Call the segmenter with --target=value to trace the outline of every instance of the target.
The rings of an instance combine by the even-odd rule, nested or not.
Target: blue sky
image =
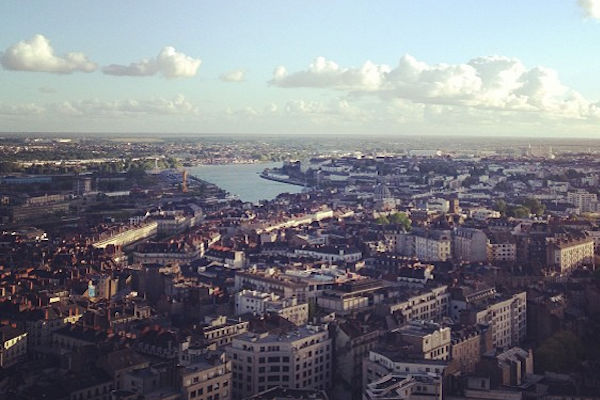
[[[348,133],[600,136],[600,4],[600,0],[459,1],[239,1],[217,2],[185,1],[172,2],[146,1],[9,1],[0,2],[0,15],[4,16],[0,29],[0,131],[51,131],[197,133]]]

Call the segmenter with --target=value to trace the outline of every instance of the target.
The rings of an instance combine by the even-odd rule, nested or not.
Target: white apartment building
[[[436,235],[428,235],[424,236],[418,235],[414,235],[414,254],[419,260],[428,262],[441,261],[447,261],[451,256],[451,237],[449,233],[445,234]]]
[[[235,315],[251,314],[258,315],[263,315],[269,312],[275,313],[297,325],[303,325],[307,323],[308,319],[308,303],[298,303],[297,298],[282,298],[276,294],[250,290],[243,290],[235,294]]]
[[[476,229],[461,227],[455,229],[453,237],[454,253],[455,260],[470,262],[487,262],[487,249],[488,239],[483,231]]]
[[[550,240],[547,244],[547,265],[562,275],[570,273],[575,268],[585,265],[593,265],[594,261],[594,240],[591,236],[578,239],[556,239]]]
[[[474,311],[474,322],[480,324],[485,324],[492,328],[492,342],[494,347],[501,348],[505,348],[519,345],[526,337],[527,320],[526,309],[526,292],[519,292],[507,298],[494,300]]]
[[[412,345],[415,351],[420,353],[422,359],[441,360],[447,360],[450,358],[451,336],[451,329],[438,324],[422,321],[413,321],[402,326],[396,330],[401,336],[403,341]]]
[[[368,357],[363,358],[363,388],[368,389],[363,392],[363,400],[365,394],[368,390],[370,384],[378,381],[391,374],[415,375],[413,376],[424,375],[439,378],[439,384],[437,387],[439,396],[441,396],[442,386],[442,377],[447,366],[447,362],[439,360],[408,360],[401,354],[390,353],[380,350],[370,350]],[[409,400],[412,397],[404,397]]]
[[[360,260],[362,257],[362,252],[357,249],[347,248],[341,248],[326,246],[316,246],[312,247],[306,247],[294,250],[294,256],[302,256],[332,262],[352,262]]]
[[[446,285],[442,285],[425,291],[413,293],[403,300],[395,303],[382,305],[378,307],[378,313],[391,314],[397,312],[401,313],[406,322],[422,320],[427,321],[441,322],[442,318],[448,316],[450,303],[450,294]]]
[[[426,399],[437,400],[442,400],[442,380],[441,376],[419,373],[412,374],[402,373],[391,373],[367,385],[363,393],[363,400],[419,400]]]
[[[597,211],[598,207],[598,201],[596,193],[590,193],[584,190],[577,190],[576,192],[567,192],[567,202],[574,205],[579,208],[581,212],[593,212]]]
[[[264,391],[273,387],[280,386],[290,388],[315,389],[326,390],[331,384],[332,342],[326,326],[304,326],[294,331],[283,334],[268,332],[259,334],[253,333],[246,333],[234,338],[231,346],[227,347],[227,354],[232,363],[233,399],[241,399]]]

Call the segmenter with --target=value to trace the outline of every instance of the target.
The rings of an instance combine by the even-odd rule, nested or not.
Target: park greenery
[[[508,204],[505,200],[501,199],[497,200],[494,208],[501,213],[502,216],[518,218],[527,218],[531,213],[541,217],[545,211],[545,205],[541,203],[538,199],[532,198],[525,198],[514,204]]]
[[[388,215],[382,215],[375,219],[375,222],[379,225],[399,225],[403,227],[407,231],[411,229],[412,222],[408,216],[404,213],[400,212],[398,212]]]

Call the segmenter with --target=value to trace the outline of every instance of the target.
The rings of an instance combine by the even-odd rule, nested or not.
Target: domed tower
[[[388,187],[384,183],[379,183],[374,190],[374,196],[375,204],[378,209],[387,209],[387,210],[395,208],[395,200],[392,195]]]

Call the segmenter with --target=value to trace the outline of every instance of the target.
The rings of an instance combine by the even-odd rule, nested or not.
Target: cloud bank
[[[168,46],[163,48],[155,58],[146,59],[126,65],[112,64],[102,68],[102,72],[107,75],[124,76],[150,76],[160,74],[167,78],[187,78],[195,76],[202,62],[202,60],[188,56],[181,52],[177,52],[175,48]]]
[[[20,71],[41,72],[46,72],[64,74],[69,74],[76,71],[87,72],[92,72],[96,70],[97,66],[94,62],[89,61],[86,55],[80,52],[70,52],[62,56],[56,56],[49,40],[44,36],[40,34],[36,34],[31,39],[18,42],[5,50],[0,57],[0,63],[4,69]]]
[[[600,20],[600,0],[578,0],[578,4],[583,10],[586,16],[586,17],[594,19]]]
[[[321,57],[316,58],[307,69],[290,73],[283,65],[276,68],[269,84],[283,88],[306,87],[334,89],[352,94],[374,94],[384,99],[401,99],[420,104],[460,106],[483,109],[492,109],[501,111],[549,113],[563,117],[574,118],[600,117],[600,105],[589,101],[576,91],[562,84],[556,71],[540,66],[528,69],[518,59],[499,56],[477,57],[463,64],[440,64],[430,65],[405,54],[394,69],[387,65],[377,65],[368,60],[360,67],[341,67],[336,63]]]

